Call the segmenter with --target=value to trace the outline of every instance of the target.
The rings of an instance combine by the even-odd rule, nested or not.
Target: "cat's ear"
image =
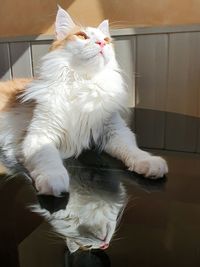
[[[58,10],[57,12],[55,25],[56,37],[59,41],[60,40],[66,37],[71,30],[73,27],[74,29],[75,24],[69,14],[63,9],[58,5]]]
[[[109,21],[108,20],[104,20],[103,23],[102,21],[98,27],[98,29],[100,29],[106,36],[110,36],[109,27]]]
[[[79,244],[78,246],[75,242],[71,241],[68,237],[67,239],[67,246],[70,252],[73,253],[79,249]]]

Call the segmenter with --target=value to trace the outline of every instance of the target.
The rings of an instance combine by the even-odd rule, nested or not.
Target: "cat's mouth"
[[[107,243],[103,243],[100,247],[100,249],[104,250],[108,248],[109,246],[109,244]]]
[[[104,58],[105,58],[104,52],[102,49],[100,50],[92,55],[91,55],[87,57],[86,56],[86,60],[92,60],[100,56]]]
[[[86,251],[91,250],[92,249],[92,245],[86,245],[84,246],[76,242],[76,243],[79,247],[81,250]],[[104,250],[106,250],[109,246],[109,244],[104,242],[99,248],[99,249]]]
[[[92,249],[92,245],[87,245],[89,246],[80,246],[80,249],[84,251],[88,251]],[[99,247],[99,249],[104,250],[106,250],[109,246],[109,244],[105,243],[103,244]]]
[[[101,49],[98,54],[102,55],[104,58],[104,51],[105,50]]]
[[[96,58],[100,56],[103,56],[104,59],[104,55],[102,51],[99,51],[99,52],[89,58],[88,60],[91,60]]]

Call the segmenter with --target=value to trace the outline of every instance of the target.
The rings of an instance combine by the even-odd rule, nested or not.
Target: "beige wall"
[[[0,36],[38,35],[39,34],[52,34],[56,10],[56,4],[59,3],[64,8],[69,11],[73,17],[83,24],[90,25],[96,25],[105,18],[109,18],[112,27],[119,28],[143,25],[143,26],[162,25],[189,24],[195,24],[200,23],[200,0],[56,0],[1,0],[0,17]]]

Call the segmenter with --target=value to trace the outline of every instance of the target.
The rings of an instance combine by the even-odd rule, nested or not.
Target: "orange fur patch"
[[[22,92],[23,92],[26,86],[32,79],[17,79],[10,81],[0,82],[0,112],[2,111],[6,111],[8,110],[15,105],[18,101],[17,96]]]
[[[51,45],[49,49],[49,51],[53,51],[54,50],[63,48],[66,43],[67,42],[71,40],[75,40],[75,36],[74,35],[79,32],[83,30],[82,29],[80,26],[75,26],[77,27],[74,27],[64,39],[60,40],[55,40]]]

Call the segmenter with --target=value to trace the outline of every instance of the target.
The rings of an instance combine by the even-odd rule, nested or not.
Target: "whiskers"
[[[83,58],[84,59],[88,59],[86,60],[91,59],[95,57],[99,54],[100,50],[98,49],[94,49],[90,47],[86,48],[88,49],[84,49],[84,53],[82,54]]]
[[[112,242],[115,241],[124,240],[127,238],[125,237],[120,237],[116,238],[114,238],[110,241]]]
[[[117,20],[119,21],[115,20],[117,21],[109,22],[111,28],[115,29],[126,28],[130,28],[134,25],[130,24],[130,21],[126,20]]]

